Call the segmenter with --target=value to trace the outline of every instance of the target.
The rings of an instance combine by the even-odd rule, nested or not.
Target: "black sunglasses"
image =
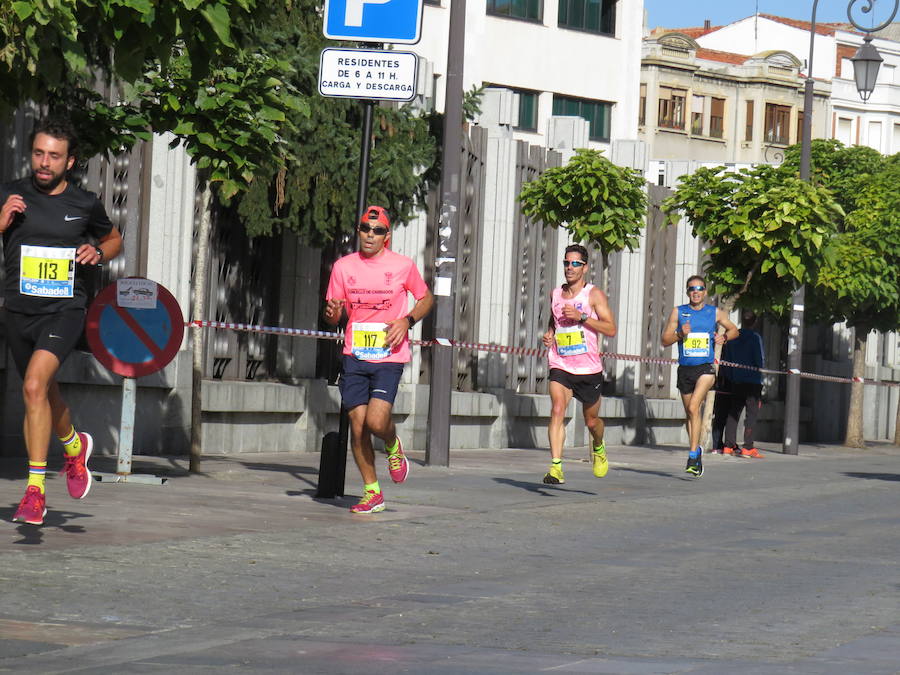
[[[689,291],[687,292],[700,291],[704,291],[706,290],[705,286],[689,286],[687,290]]]
[[[562,260],[564,267],[573,266],[571,267],[579,268],[586,265],[587,263],[583,261],[576,261]]]
[[[372,232],[377,236],[383,236],[387,234],[388,228],[381,226],[377,226],[373,227],[367,224],[361,224],[358,226],[358,230],[363,233],[367,233]]]

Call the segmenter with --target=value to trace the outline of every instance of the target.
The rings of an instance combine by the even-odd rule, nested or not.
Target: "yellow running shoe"
[[[565,480],[563,472],[560,465],[551,464],[550,471],[543,477],[543,483],[548,484],[564,484]]]
[[[600,478],[605,476],[608,471],[608,461],[605,450],[605,443],[601,442],[601,445],[593,451],[592,456],[593,472],[594,476]]]

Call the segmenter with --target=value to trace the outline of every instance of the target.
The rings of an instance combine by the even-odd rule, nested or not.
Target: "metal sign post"
[[[97,360],[114,373],[123,376],[121,420],[116,474],[91,473],[100,481],[164,484],[167,479],[154,476],[137,476],[131,473],[137,388],[135,378],[156,372],[171,362],[181,345],[184,333],[184,319],[177,302],[168,290],[155,282],[144,278],[128,277],[108,286],[98,294],[88,311],[85,332],[92,352]]]

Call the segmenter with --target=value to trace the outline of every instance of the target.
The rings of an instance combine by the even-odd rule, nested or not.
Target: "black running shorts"
[[[61,364],[74,348],[82,334],[85,318],[85,309],[76,308],[48,314],[23,314],[7,310],[3,311],[6,329],[6,339],[19,374],[23,377],[33,354],[37,350],[45,350],[54,354]]]
[[[551,368],[549,375],[549,380],[561,384],[573,392],[573,396],[583,404],[589,406],[594,404],[601,396],[601,391],[603,380],[603,373],[583,374],[573,374],[558,368]]]
[[[677,372],[677,387],[680,393],[684,395],[693,393],[699,378],[705,375],[715,375],[714,365],[711,363],[688,366],[683,365],[678,367]]]

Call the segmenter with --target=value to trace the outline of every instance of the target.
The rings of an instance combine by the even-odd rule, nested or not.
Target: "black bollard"
[[[330,499],[344,496],[349,420],[346,412],[342,407],[339,424],[339,431],[326,433],[321,441],[319,479],[315,498]]]

